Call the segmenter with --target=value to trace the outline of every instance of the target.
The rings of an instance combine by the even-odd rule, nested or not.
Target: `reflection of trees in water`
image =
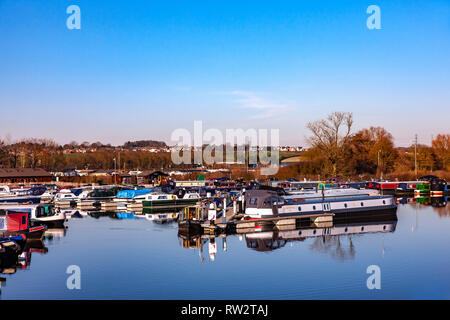
[[[446,218],[450,217],[450,206],[447,206],[443,207],[433,207],[433,211],[437,213],[439,216],[440,217],[446,217]]]
[[[310,247],[311,250],[320,252],[330,254],[332,258],[342,261],[354,259],[356,253],[351,236],[341,238],[341,236],[323,236],[315,238],[313,242]],[[348,237],[348,243],[346,246],[344,239]]]
[[[440,217],[450,217],[450,207],[447,202],[448,202],[448,197],[431,197],[430,203],[432,207],[434,212],[436,212],[439,216]]]

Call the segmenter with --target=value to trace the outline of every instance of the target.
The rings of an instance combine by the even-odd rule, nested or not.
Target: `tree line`
[[[393,136],[383,127],[370,127],[353,132],[354,123],[352,113],[334,112],[324,119],[308,123],[307,127],[310,132],[308,139],[310,149],[300,154],[300,162],[286,166],[282,166],[276,176],[277,178],[302,177],[327,178],[340,176],[353,178],[367,176],[387,177],[393,174],[405,174],[405,177],[411,177],[411,172],[437,172],[441,171],[447,174],[450,170],[450,134],[440,134],[434,137],[430,146],[419,144],[416,152],[414,144],[406,148],[395,148]],[[97,142],[93,143],[85,142],[80,144],[73,142],[63,145],[47,139],[26,139],[15,142],[0,140],[0,168],[40,167],[50,171],[62,171],[68,168],[91,169],[148,170],[167,170],[188,168],[193,166],[183,164],[177,165],[173,163],[169,152],[130,151],[131,148],[145,146],[166,146],[163,142],[148,140],[127,142],[121,147],[115,147]],[[240,166],[233,171],[231,177],[261,178],[256,171]],[[83,152],[65,153],[63,150],[83,148],[95,148],[93,152]],[[207,167],[219,167],[216,165]]]
[[[406,148],[395,148],[392,134],[382,127],[373,127],[362,129],[356,132],[352,132],[353,126],[353,113],[339,112],[334,112],[324,119],[308,123],[307,127],[311,134],[307,139],[311,147],[302,155],[300,163],[290,168],[284,169],[285,173],[296,175],[312,175],[326,177],[335,177],[339,176],[354,177],[367,175],[381,177],[393,174],[408,174],[414,171],[421,172],[450,171],[450,134],[438,134],[432,141],[431,146],[421,145],[412,145]]]

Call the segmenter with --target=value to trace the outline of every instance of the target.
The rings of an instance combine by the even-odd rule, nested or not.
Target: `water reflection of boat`
[[[352,238],[362,234],[375,233],[386,233],[395,232],[397,221],[397,216],[395,212],[388,215],[374,215],[368,218],[348,219],[339,221],[337,224],[331,225],[326,224],[319,226],[315,224],[291,229],[279,229],[279,227],[267,226],[263,226],[250,232],[238,233],[240,240],[245,237],[247,247],[253,250],[263,252],[272,251],[284,247],[287,243],[309,239],[314,239],[310,249],[329,253],[336,258],[343,260],[354,257],[355,251]],[[211,234],[197,234],[187,233],[179,228],[178,237],[183,248],[198,249],[201,263],[204,259],[202,255],[203,249],[203,245],[208,242],[208,250],[211,261],[214,261],[217,253],[217,239],[222,238],[222,243],[223,251],[227,251],[227,235],[223,234],[218,236]],[[341,242],[342,237],[349,240],[349,247],[347,251]]]
[[[431,206],[434,207],[438,207],[438,208],[442,207],[446,207],[447,203],[447,196],[443,196],[445,197],[431,197]]]
[[[21,242],[19,247],[11,250],[0,251],[0,273],[10,275],[15,273],[19,270],[23,270],[30,266],[31,262],[31,255],[35,252],[44,254],[48,252],[48,248],[47,248],[42,240],[32,240],[28,239]],[[2,284],[6,282],[7,278],[0,277],[0,289],[2,286]],[[0,292],[1,295],[1,289]]]
[[[115,219],[117,219],[116,214],[116,212],[99,212],[95,211],[97,212],[89,212],[88,215],[89,216],[93,218],[98,219],[102,217],[109,217]]]
[[[134,213],[124,212],[116,212],[115,214],[117,219],[134,219],[135,217]]]
[[[156,223],[161,223],[161,224],[174,222],[175,221],[178,219],[179,213],[176,213],[173,212],[169,213],[159,213],[149,214],[145,214],[145,219],[152,221]]]
[[[215,260],[215,256],[217,252],[217,245],[214,237],[208,239],[199,235],[195,235],[191,236],[179,232],[178,235],[180,242],[181,246],[186,249],[191,249],[198,250],[199,258],[200,258],[200,262],[204,262],[203,251],[203,246],[208,242],[208,249],[210,260],[213,261]],[[223,238],[224,243],[226,243],[226,239],[227,238]],[[226,248],[226,244],[223,247]]]
[[[329,237],[345,235],[352,235],[369,233],[388,232],[393,232],[395,231],[397,220],[393,221],[369,222],[342,224],[329,228],[305,228],[287,231],[269,231],[247,234],[245,235],[247,247],[259,251],[271,251],[285,246],[288,242],[295,241],[303,241],[308,238],[325,237]]]
[[[402,198],[398,198],[397,201],[398,204],[409,204],[416,203],[428,206],[436,207],[438,208],[442,207],[446,207],[448,202],[448,197],[446,196],[433,196],[435,197],[427,196],[417,196],[413,198],[405,198],[407,197]]]
[[[48,252],[48,248],[47,248],[42,240],[38,239],[33,239],[35,240],[27,240],[24,245],[23,251],[26,252],[33,252],[42,253],[44,254]]]
[[[188,236],[190,235],[199,234],[202,232],[202,213],[201,208],[196,206],[197,207],[186,207],[183,213],[179,215],[180,220],[178,222],[179,232],[184,234]]]
[[[55,238],[61,238],[65,236],[67,231],[67,226],[62,227],[64,228],[49,228],[44,234],[44,239],[49,240],[51,240]]]

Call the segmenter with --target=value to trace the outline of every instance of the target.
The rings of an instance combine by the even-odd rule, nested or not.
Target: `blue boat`
[[[116,212],[116,217],[119,219],[134,219],[135,217],[134,218],[134,213],[120,212]]]

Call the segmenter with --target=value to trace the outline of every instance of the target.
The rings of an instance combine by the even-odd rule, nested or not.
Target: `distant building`
[[[142,173],[138,175],[138,177],[142,178],[138,180],[143,182],[140,183],[159,184],[165,184],[167,181],[168,174],[160,171],[143,171]]]
[[[0,169],[0,183],[35,183],[52,182],[52,175],[48,172],[43,169],[37,168],[12,168],[8,169]]]

